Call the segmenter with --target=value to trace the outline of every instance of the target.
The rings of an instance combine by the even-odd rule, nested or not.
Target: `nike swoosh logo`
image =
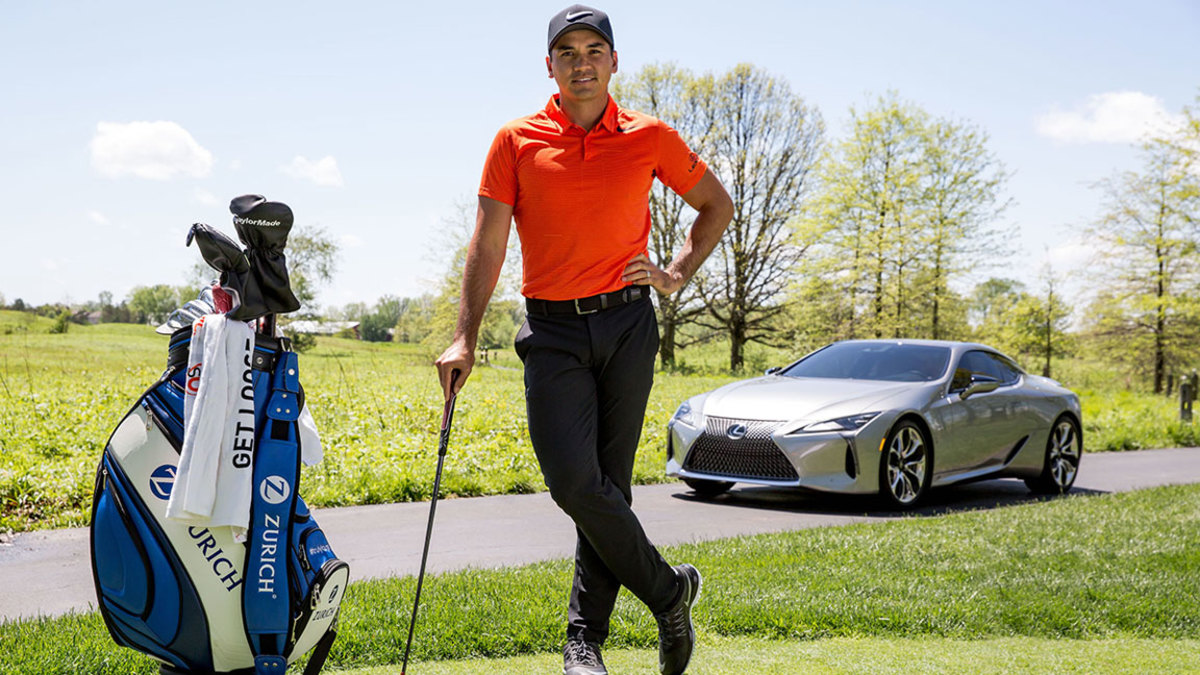
[[[590,16],[594,13],[590,11],[583,11],[579,12],[569,13],[564,17],[567,22],[572,22],[585,17]]]

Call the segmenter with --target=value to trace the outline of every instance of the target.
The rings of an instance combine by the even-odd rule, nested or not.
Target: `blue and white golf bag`
[[[160,660],[162,673],[231,673],[261,675],[285,673],[288,664],[313,651],[305,675],[319,673],[336,633],[337,615],[349,581],[348,564],[336,558],[326,538],[297,492],[300,468],[300,435],[297,421],[303,404],[296,354],[288,350],[286,339],[258,333],[251,354],[256,442],[253,454],[253,493],[246,541],[236,542],[231,528],[190,524],[165,517],[182,449],[185,375],[192,332],[190,324],[171,335],[167,370],[138,400],[111,434],[97,473],[90,532],[91,556],[99,608],[114,641]]]

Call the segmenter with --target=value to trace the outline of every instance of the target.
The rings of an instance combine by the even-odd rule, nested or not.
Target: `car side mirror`
[[[770,375],[775,374],[781,371],[783,369],[780,367],[770,367],[765,371],[764,375]]]
[[[993,391],[1000,387],[1002,383],[996,378],[989,376],[977,374],[972,374],[969,386],[961,392],[960,397],[965,399],[976,394],[985,393]]]

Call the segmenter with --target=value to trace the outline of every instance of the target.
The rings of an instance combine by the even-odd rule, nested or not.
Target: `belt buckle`
[[[582,309],[579,304],[579,299],[577,298],[573,300],[574,306],[575,311],[577,315],[585,315],[595,313],[600,312],[600,308],[589,310]]]

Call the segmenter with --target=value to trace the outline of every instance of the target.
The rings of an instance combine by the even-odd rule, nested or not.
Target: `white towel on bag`
[[[167,507],[167,517],[177,520],[213,526],[231,526],[236,540],[243,541],[249,521],[252,484],[254,436],[254,414],[251,357],[254,341],[253,331],[247,323],[228,319],[222,314],[211,314],[196,320],[189,349],[184,405],[184,436],[178,469]]]

